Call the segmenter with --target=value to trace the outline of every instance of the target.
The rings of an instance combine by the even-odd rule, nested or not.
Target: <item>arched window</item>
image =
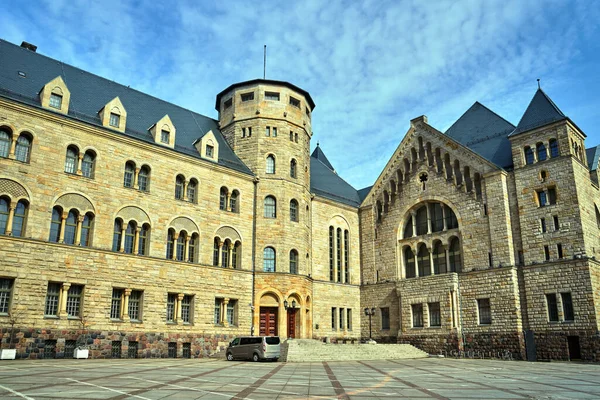
[[[54,242],[59,242],[60,238],[61,225],[62,217],[62,209],[59,207],[54,207],[52,213],[50,233],[49,241]]]
[[[0,198],[0,234],[5,234],[7,229],[7,224],[9,213],[9,200],[5,198],[1,197],[3,198]]]
[[[220,242],[219,238],[216,237],[214,240],[213,245],[213,265],[215,266],[219,266],[219,256]]]
[[[334,231],[335,231],[333,226],[329,226],[329,269],[330,281],[334,281],[335,276],[334,271],[335,271],[334,244],[335,239],[334,235]]]
[[[188,261],[193,263],[197,262],[197,252],[198,238],[198,234],[194,233],[191,237],[188,244]]]
[[[75,174],[77,170],[78,158],[79,151],[78,150],[75,146],[69,146],[67,149],[66,157],[65,162],[65,172],[68,173]]]
[[[547,152],[546,148],[544,144],[540,142],[536,144],[536,148],[537,156],[538,161],[543,161],[547,159]]]
[[[175,199],[182,200],[183,200],[184,194],[184,189],[185,179],[182,175],[178,175],[176,178],[175,195]]]
[[[349,232],[348,230],[344,230],[344,272],[345,276],[344,281],[346,283],[350,283],[350,278],[349,257]]]
[[[148,253],[148,247],[150,230],[150,226],[147,224],[143,224],[141,228],[139,233],[138,244],[138,254],[141,255],[147,255]]]
[[[70,210],[67,217],[65,227],[64,244],[75,244],[75,239],[77,227],[78,212],[75,210]]]
[[[84,155],[82,162],[82,174],[84,177],[93,178],[95,166],[95,154],[92,150],[88,150]]]
[[[413,231],[412,214],[408,219],[405,226],[403,238],[409,238],[413,236]]]
[[[185,253],[185,245],[187,234],[186,232],[182,231],[179,235],[177,240],[176,247],[176,260],[180,261],[184,261]]]
[[[16,205],[13,217],[12,236],[19,237],[24,235],[26,217],[28,205],[26,201],[20,200]]]
[[[406,278],[412,278],[416,276],[415,261],[414,253],[410,247],[406,247],[405,252],[404,250],[405,270],[405,274]]]
[[[266,160],[266,173],[269,174],[275,174],[275,158],[273,155],[269,155]]]
[[[299,209],[298,204],[298,202],[294,199],[293,198],[290,202],[290,221],[294,222],[298,222],[299,219],[298,214]]]
[[[124,252],[129,254],[133,254],[134,249],[134,245],[135,235],[137,225],[134,221],[130,221],[127,226],[126,231],[125,229],[124,248]]]
[[[222,210],[226,211],[227,209],[227,201],[228,189],[225,187],[221,187],[220,192],[220,199],[219,206],[220,210]]]
[[[452,210],[448,207],[445,208],[446,216],[446,221],[447,229],[454,229],[458,228],[458,222],[456,216]]]
[[[9,155],[11,144],[12,138],[11,140],[11,135],[8,131],[4,129],[0,129],[0,157],[5,158],[7,158]]]
[[[120,219],[116,219],[114,224],[113,235],[113,240],[112,251],[119,251],[121,248],[122,226],[122,222]]]
[[[263,271],[266,272],[275,272],[276,270],[276,254],[274,248],[270,247],[266,247],[264,250],[263,255]]]
[[[231,243],[229,239],[226,239],[223,244],[221,254],[221,266],[226,269],[229,265],[229,251],[230,245]]]
[[[127,162],[125,166],[124,175],[124,186],[126,187],[133,188],[134,182],[135,168],[135,164],[131,162]]]
[[[450,240],[449,253],[449,268],[450,272],[460,272],[462,269],[462,263],[460,249],[460,244],[458,238],[454,237]]]
[[[446,254],[442,244],[439,240],[434,246],[433,252],[434,274],[439,274],[446,273],[447,271]]]
[[[341,282],[342,268],[342,230],[341,228],[337,228],[336,233],[336,247],[337,269],[337,274],[336,278],[337,278],[336,282]]]
[[[91,239],[91,232],[94,215],[90,213],[86,213],[84,217],[82,222],[81,229],[81,234],[80,245],[87,247],[90,245]]]
[[[295,250],[291,250],[290,253],[290,273],[293,274],[298,274],[298,252]]]
[[[292,159],[290,163],[290,177],[293,178],[297,178],[297,163],[295,159]]]
[[[443,225],[444,227],[443,218],[443,212],[441,203],[433,203],[430,207],[430,212],[432,213],[431,218],[432,232],[439,232],[443,231]]]
[[[140,191],[148,191],[149,189],[150,177],[150,170],[148,166],[144,165],[145,166],[142,166],[138,175],[138,187]]]
[[[272,196],[267,196],[264,201],[264,217],[269,218],[276,218],[276,199]]]
[[[231,212],[239,213],[238,203],[239,193],[237,190],[233,190],[233,191],[230,197],[230,208]]]
[[[417,210],[416,215],[416,225],[417,235],[422,235],[427,234],[428,230],[427,206],[422,206]]]
[[[525,159],[527,165],[533,164],[534,162],[534,154],[532,149],[528,146],[527,145],[524,149]]]
[[[550,151],[550,155],[552,158],[557,157],[559,156],[559,152],[558,141],[555,139],[550,139],[549,142]]]
[[[187,187],[187,200],[192,203],[196,203],[197,201],[197,182],[195,179],[191,179]]]
[[[241,255],[241,242],[237,241],[234,246],[232,250],[232,266],[235,270],[239,268],[240,259]]]
[[[425,245],[421,245],[417,255],[417,261],[419,273],[419,277],[431,275],[431,267],[429,251]]]
[[[31,146],[31,140],[26,133],[22,133],[17,140],[15,152],[15,156],[16,160],[23,162],[29,162],[29,158]]]
[[[173,259],[174,249],[175,247],[174,230],[169,228],[167,238],[166,254],[166,258],[169,259]]]

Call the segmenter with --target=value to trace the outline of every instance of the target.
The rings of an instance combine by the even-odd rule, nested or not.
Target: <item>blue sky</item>
[[[8,0],[0,8],[0,37],[18,45],[24,40],[38,45],[38,52],[214,118],[214,96],[231,83],[263,77],[263,44],[268,46],[267,78],[288,81],[310,92],[315,102],[312,149],[318,142],[340,175],[358,189],[373,184],[407,130],[411,119],[426,113],[430,124],[443,132],[477,100],[516,125],[537,88],[536,78],[541,78],[542,87],[567,115],[588,135],[586,147],[600,144],[600,1],[494,1],[299,1],[295,2],[213,1],[148,2],[59,0],[28,2]]]

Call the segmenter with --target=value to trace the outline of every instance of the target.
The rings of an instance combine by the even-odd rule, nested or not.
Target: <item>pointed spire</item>
[[[564,114],[541,88],[538,88],[534,96],[521,119],[516,129],[512,132],[510,136],[537,128],[552,123],[566,119],[566,115]]]
[[[329,169],[334,172],[335,172],[335,170],[319,146],[319,143],[317,143],[317,146],[311,155],[311,157],[316,159],[320,161],[322,163]]]

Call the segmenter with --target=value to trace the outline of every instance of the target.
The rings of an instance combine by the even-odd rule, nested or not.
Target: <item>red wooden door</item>
[[[288,337],[291,338],[295,338],[296,336],[296,319],[297,311],[298,310],[294,309],[292,310],[288,310],[288,316],[287,314],[288,319],[287,323],[288,331]]]
[[[260,312],[260,321],[259,332],[260,336],[277,336],[277,311],[278,311],[276,307],[261,307]]]

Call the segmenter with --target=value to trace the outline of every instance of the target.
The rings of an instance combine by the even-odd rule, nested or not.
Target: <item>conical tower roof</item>
[[[521,119],[516,129],[511,134],[511,136],[559,121],[567,119],[567,117],[556,105],[542,89],[539,87],[534,96]]]

